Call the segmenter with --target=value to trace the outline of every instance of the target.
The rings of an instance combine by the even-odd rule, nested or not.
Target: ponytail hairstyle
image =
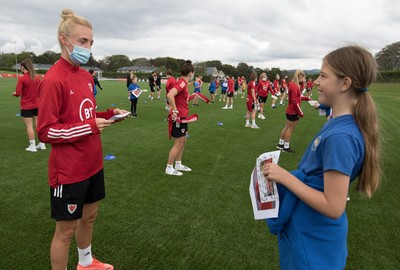
[[[182,65],[181,70],[181,75],[183,76],[187,76],[190,72],[194,73],[194,66],[193,66],[191,61],[189,60],[188,59],[185,63],[185,64]]]
[[[300,70],[302,69],[297,69],[294,74],[293,78],[293,82],[299,87],[300,87],[300,83],[302,83],[303,79],[300,79],[300,77],[304,77],[305,75],[304,71]]]
[[[256,70],[253,70],[250,76],[250,81],[255,81],[257,78],[257,74]]]
[[[350,91],[352,91],[357,101],[353,110],[353,114],[356,122],[362,133],[365,144],[365,154],[363,167],[359,176],[356,188],[358,191],[370,198],[378,188],[381,180],[382,174],[380,163],[381,161],[381,152],[379,132],[379,126],[376,107],[372,98],[367,91],[367,87],[376,80],[377,72],[377,65],[374,57],[367,49],[357,46],[346,46],[333,51],[324,57],[323,62],[329,66],[331,70],[335,73],[337,77],[342,78],[347,77],[351,79],[352,83]]]
[[[30,59],[28,58],[24,59],[20,64],[22,68],[23,67],[27,70],[29,74],[31,79],[34,80],[35,78],[35,71],[32,63]]]
[[[58,37],[61,34],[68,36],[72,33],[73,29],[76,24],[88,27],[92,30],[92,25],[87,19],[76,14],[71,10],[69,9],[63,9],[61,14],[61,18],[62,18],[59,24],[58,31]],[[63,48],[63,45],[59,39],[59,41],[60,47]]]
[[[167,77],[168,75],[171,76],[172,76],[172,72],[171,69],[168,69],[166,73]]]

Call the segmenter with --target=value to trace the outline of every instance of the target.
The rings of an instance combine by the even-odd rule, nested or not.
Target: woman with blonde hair
[[[286,111],[286,124],[283,130],[282,130],[277,148],[286,152],[293,152],[290,146],[290,140],[294,130],[298,123],[298,120],[304,115],[300,107],[301,99],[300,82],[302,82],[305,77],[305,73],[299,69],[294,72],[293,80],[288,84],[288,105]]]
[[[366,49],[356,46],[348,46],[333,51],[324,57],[320,75],[315,82],[319,94],[318,101],[333,109],[333,119],[325,123],[305,152],[297,170],[290,173],[276,164],[267,164],[263,172],[267,179],[278,183],[279,197],[284,199],[280,203],[279,218],[267,220],[271,233],[279,235],[278,239],[281,269],[342,269],[346,268],[348,223],[345,211],[349,184],[357,178],[357,190],[369,197],[377,190],[381,179],[380,158],[379,128],[376,107],[367,87],[376,80],[377,68],[373,55]]]
[[[52,270],[65,270],[68,264],[68,260],[70,244],[74,236],[77,244],[79,261],[76,270],[100,269],[105,270],[113,270],[113,266],[99,261],[92,256],[92,242],[93,228],[99,208],[99,201],[105,198],[105,192],[102,145],[100,133],[117,121],[112,118],[122,119],[129,113],[125,110],[115,109],[110,109],[104,112],[96,112],[96,101],[93,94],[94,84],[92,76],[79,66],[87,63],[91,55],[91,47],[93,43],[93,32],[91,23],[86,19],[77,15],[69,9],[63,9],[61,16],[61,21],[58,28],[58,38],[61,49],[61,57],[46,74],[39,86],[39,111],[43,112],[38,119],[38,136],[44,142],[50,143],[52,147],[49,158],[48,172],[50,189],[51,215],[56,221],[54,234],[50,249],[50,255]]]

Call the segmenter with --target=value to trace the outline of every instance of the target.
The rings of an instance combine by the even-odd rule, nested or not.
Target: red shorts
[[[248,99],[246,102],[248,112],[249,111],[253,111],[255,107],[254,106],[254,101],[252,99]]]

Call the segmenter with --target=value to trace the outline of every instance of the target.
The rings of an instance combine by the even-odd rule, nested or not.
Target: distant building
[[[142,66],[132,66],[128,67],[122,67],[117,70],[117,72],[124,73],[129,73],[127,72],[132,71],[136,73],[151,73],[155,68],[154,66],[150,67]]]
[[[215,67],[205,67],[205,74],[208,75],[212,75],[218,73],[218,69]]]
[[[97,67],[86,66],[82,66],[80,67],[88,71],[91,70],[92,70],[96,71],[97,75],[97,77],[100,81],[102,78],[102,70]],[[33,64],[34,69],[35,71],[42,70],[46,70],[46,71],[50,69],[53,65],[47,64]],[[16,68],[20,70],[21,68],[20,64],[17,64],[12,67],[13,69],[17,69]]]
[[[219,70],[215,67],[205,67],[205,74],[209,76],[218,77],[221,79],[221,78],[225,77],[225,75],[223,71],[217,71]]]
[[[34,70],[48,70],[50,69],[52,65],[48,64],[33,64]],[[18,64],[11,67],[14,69],[19,69],[19,71],[21,67],[20,64]]]

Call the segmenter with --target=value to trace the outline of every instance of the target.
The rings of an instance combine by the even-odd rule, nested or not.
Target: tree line
[[[137,58],[131,59],[125,55],[112,55],[96,61],[92,56],[86,66],[96,67],[106,72],[116,72],[118,68],[131,66],[152,67],[159,70],[165,70],[170,69],[175,72],[179,72],[181,66],[185,61],[185,59],[179,59],[171,57],[159,57],[150,59],[144,58]],[[205,74],[205,67],[215,67],[226,74],[236,76],[249,74],[253,69],[259,73],[266,72],[269,77],[276,74],[285,74],[285,71],[281,71],[279,67],[268,69],[263,69],[249,65],[243,62],[236,65],[224,64],[218,60],[213,60],[209,61],[194,63],[198,74]],[[375,55],[379,68],[386,71],[400,70],[400,41],[386,46]],[[40,55],[27,51],[17,54],[17,59],[18,63],[26,58],[30,58],[35,64],[54,64],[60,58],[60,54],[52,51],[47,51]],[[0,68],[10,68],[15,65],[15,53],[0,53]]]

